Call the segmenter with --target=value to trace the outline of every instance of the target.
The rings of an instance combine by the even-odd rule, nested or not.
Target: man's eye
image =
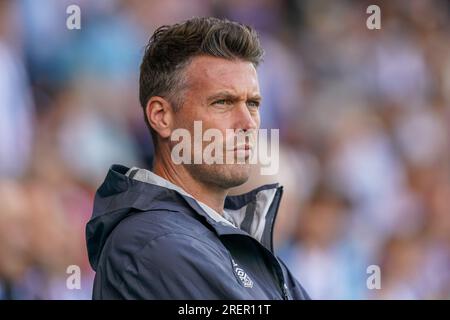
[[[260,105],[261,104],[257,101],[248,101],[247,104],[247,106],[252,107],[256,107],[257,109]]]
[[[214,102],[214,104],[216,104],[227,105],[232,104],[231,100],[223,99],[221,99]]]

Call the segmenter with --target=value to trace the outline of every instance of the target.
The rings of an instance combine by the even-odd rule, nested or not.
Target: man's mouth
[[[235,148],[229,151],[229,152],[233,152],[237,158],[238,159],[245,159],[245,161],[251,157],[253,150],[253,145],[246,144],[244,145],[236,146]]]
[[[244,150],[248,150],[252,151],[253,150],[253,146],[248,144],[245,145],[237,146],[232,150],[235,151]]]

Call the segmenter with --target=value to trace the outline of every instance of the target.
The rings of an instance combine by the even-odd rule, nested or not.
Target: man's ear
[[[169,138],[172,132],[173,128],[173,112],[169,102],[163,98],[158,96],[154,96],[149,99],[146,106],[145,113],[148,121],[152,128],[163,138]]]

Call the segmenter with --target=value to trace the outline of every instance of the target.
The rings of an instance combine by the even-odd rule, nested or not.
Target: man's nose
[[[239,129],[245,131],[257,129],[258,127],[257,119],[259,118],[258,112],[251,112],[245,102],[241,102],[235,109],[236,109],[235,118],[236,116],[236,129]]]

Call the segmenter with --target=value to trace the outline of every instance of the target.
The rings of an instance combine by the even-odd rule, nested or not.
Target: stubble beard
[[[197,164],[185,165],[187,170],[194,179],[206,185],[217,188],[226,190],[243,184],[249,179],[250,173],[250,164],[247,163],[243,164]]]

